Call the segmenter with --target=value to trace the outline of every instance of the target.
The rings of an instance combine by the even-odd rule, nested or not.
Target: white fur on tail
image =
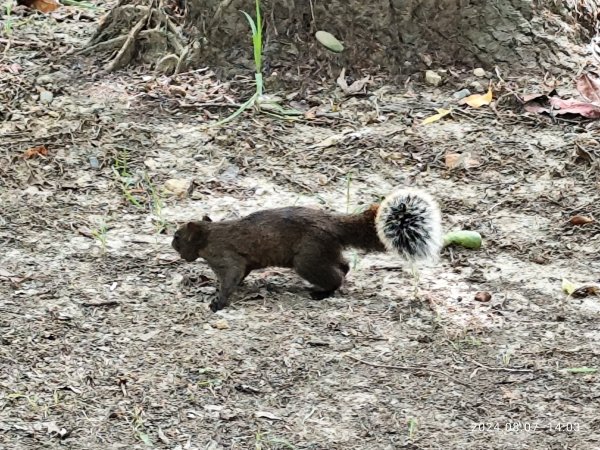
[[[443,244],[443,240],[441,220],[441,213],[438,205],[431,195],[418,189],[408,188],[401,188],[387,196],[380,205],[375,220],[375,224],[379,238],[388,250],[397,252],[406,259],[412,262],[423,261],[436,261]]]

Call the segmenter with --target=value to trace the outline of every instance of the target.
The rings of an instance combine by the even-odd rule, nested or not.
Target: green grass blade
[[[238,116],[245,110],[249,107],[252,106],[258,97],[257,93],[254,94],[254,95],[243,104],[233,113],[229,116],[216,123],[213,125],[214,127],[222,125],[232,120]]]
[[[257,33],[257,28],[254,22],[254,21],[249,14],[244,11],[240,11],[246,18],[250,25],[252,32],[253,38]]]
[[[262,72],[261,74],[258,70],[255,74],[256,90],[256,92],[260,97],[263,93],[263,83]]]
[[[261,30],[262,23],[260,15],[260,9],[257,0],[257,10],[259,14],[257,18],[257,22],[254,21],[249,14],[243,11],[240,11],[246,18],[251,28],[252,33],[252,37],[254,60],[257,72],[261,72],[262,60],[262,28]]]
[[[255,0],[256,8],[256,26],[257,32],[253,38],[254,50],[256,69],[257,72],[261,72],[262,64],[262,19],[260,7],[260,0]]]

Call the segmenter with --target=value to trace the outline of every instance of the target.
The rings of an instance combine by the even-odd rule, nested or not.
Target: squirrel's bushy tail
[[[388,250],[395,251],[408,260],[412,262],[432,260],[436,260],[443,244],[441,220],[441,213],[438,205],[431,195],[418,189],[403,188],[395,191],[388,195],[379,206],[375,220],[378,237]]]

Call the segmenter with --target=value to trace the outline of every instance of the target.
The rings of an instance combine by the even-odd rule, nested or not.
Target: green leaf
[[[331,51],[337,53],[343,52],[344,48],[340,41],[336,38],[330,33],[325,31],[317,31],[315,35],[316,39],[323,45]]]

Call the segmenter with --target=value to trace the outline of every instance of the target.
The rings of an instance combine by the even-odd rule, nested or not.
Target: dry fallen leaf
[[[554,115],[573,114],[588,118],[595,119],[600,118],[600,104],[596,103],[587,102],[575,99],[564,99],[560,98],[555,90],[547,94],[533,94],[522,96],[525,111],[536,113],[550,113]],[[583,86],[582,82],[578,82],[578,88],[584,97],[588,96],[593,99],[595,87],[589,85]]]
[[[592,72],[583,74],[577,79],[576,83],[577,89],[583,98],[588,101],[600,105],[600,77],[596,74]]]
[[[570,296],[574,298],[582,298],[590,296],[600,296],[600,283],[589,283],[583,284],[578,286],[566,279],[562,279],[562,290]]]
[[[35,9],[44,13],[48,13],[54,11],[62,5],[56,0],[19,0],[18,3],[20,5],[24,5],[31,8]]]
[[[25,159],[29,159],[34,157],[43,156],[47,156],[48,154],[48,149],[43,145],[42,145],[30,148],[23,153],[23,158]]]
[[[0,279],[7,280],[14,284],[19,284],[24,281],[28,279],[28,277],[26,276],[19,276],[17,275],[0,268]]]
[[[563,279],[561,285],[562,290],[569,295],[571,295],[576,289],[576,288],[575,284],[566,279]]]
[[[537,93],[527,94],[522,95],[520,99],[524,104],[534,101],[546,101],[551,97],[557,95],[557,93],[555,89],[553,89],[553,90],[546,94]]]
[[[577,215],[573,217],[568,221],[573,225],[583,225],[594,222],[594,219],[591,218],[586,216]]]
[[[475,94],[467,97],[461,100],[458,104],[466,104],[474,108],[478,108],[484,105],[490,104],[493,98],[491,86],[486,94]]]
[[[462,154],[453,153],[449,153],[445,155],[445,163],[446,167],[451,169],[457,167],[460,163],[462,158]]]
[[[592,284],[587,284],[577,287],[571,294],[572,297],[577,298],[582,298],[590,296],[600,296],[600,284],[596,283],[590,283]]]
[[[592,103],[588,103],[576,100],[577,99],[562,99],[558,97],[551,97],[549,100],[551,105],[554,109],[553,114],[578,114],[587,118],[596,119],[600,118],[600,105],[596,105]]]
[[[315,107],[311,108],[304,113],[304,117],[309,120],[315,119],[318,111],[318,107]]]
[[[445,156],[445,164],[447,168],[452,169],[462,166],[467,169],[479,166],[481,163],[476,159],[471,157],[470,153],[461,154],[457,153],[447,153]]]
[[[21,66],[17,63],[11,63],[13,64],[0,66],[0,71],[7,71],[13,74],[17,74],[22,70],[22,66]]]
[[[503,392],[502,398],[509,401],[510,405],[513,401],[517,401],[521,399],[521,395],[517,391],[511,390],[505,388],[501,388]]]
[[[342,68],[341,72],[337,80],[337,84],[346,95],[350,96],[360,94],[365,94],[367,86],[371,83],[370,76],[354,81],[349,87],[345,78],[345,68]]]
[[[427,124],[432,123],[444,117],[449,114],[452,110],[453,109],[435,109],[438,113],[427,118],[423,120],[422,124]]]

